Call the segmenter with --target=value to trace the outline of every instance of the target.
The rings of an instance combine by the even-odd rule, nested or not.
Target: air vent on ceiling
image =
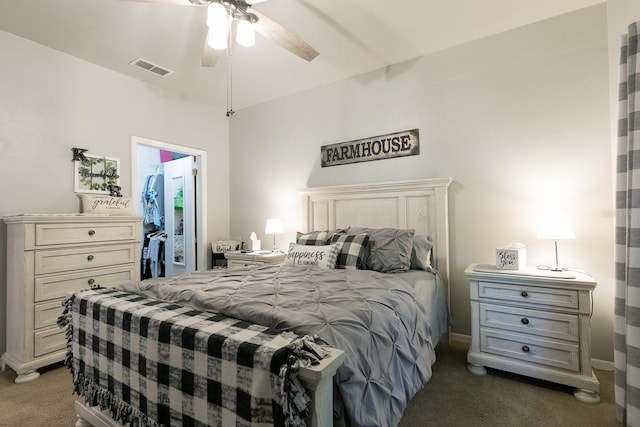
[[[133,61],[129,64],[155,74],[161,77],[164,77],[172,73],[172,71],[152,63],[142,58],[138,58]]]

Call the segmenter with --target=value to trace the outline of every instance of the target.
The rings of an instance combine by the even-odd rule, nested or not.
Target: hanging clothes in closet
[[[145,185],[142,195],[143,201],[143,222],[145,235],[143,243],[141,258],[141,280],[145,279],[165,276],[165,244],[167,235],[164,230],[165,226],[164,215],[164,175],[160,173],[161,166],[157,166],[155,174],[150,175],[146,178]]]
[[[165,277],[165,243],[168,235],[163,231],[158,231],[156,232],[146,234],[144,239],[142,251],[141,274],[141,280],[152,278],[161,277]]]
[[[152,225],[159,230],[164,229],[164,175],[159,173],[147,176],[143,193],[144,213],[144,219],[143,221],[145,225]]]

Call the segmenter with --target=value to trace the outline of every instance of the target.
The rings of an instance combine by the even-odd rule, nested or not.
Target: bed
[[[74,374],[75,393],[94,398],[75,401],[79,419],[77,425],[116,425],[112,418],[152,425],[158,420],[168,425],[254,425],[271,424],[296,425],[298,418],[311,425],[396,426],[408,401],[430,380],[437,342],[448,339],[449,268],[448,249],[447,191],[451,178],[420,180],[317,188],[301,190],[307,229],[299,232],[282,266],[250,266],[190,273],[169,278],[123,283],[115,289],[80,292],[68,299],[85,308],[69,308],[69,350],[67,362]],[[193,398],[200,377],[204,384],[226,382],[225,362],[212,361],[202,373],[195,372],[212,353],[202,355],[192,350],[199,345],[183,338],[201,336],[216,331],[233,323],[232,335],[244,337],[233,349],[249,347],[258,354],[270,354],[264,363],[252,354],[251,391],[241,394],[239,379],[228,380],[239,389],[222,394],[232,395],[234,408],[250,398],[271,393],[262,410],[251,407],[248,418],[230,414],[201,415],[211,409],[211,401]],[[136,328],[136,340],[141,335],[165,350],[126,348],[126,376],[121,366],[113,369],[114,360],[122,365],[122,355],[115,357],[111,341],[131,332],[131,316],[153,312],[142,333]],[[155,374],[153,386],[146,388],[169,402],[165,415],[150,411],[146,396],[133,398],[133,386],[150,381],[133,371],[130,351],[144,355],[145,369],[155,366],[166,375]],[[311,400],[308,409],[291,410],[298,395]],[[109,338],[107,344],[97,344],[98,331]],[[104,373],[98,373],[93,364],[109,364]],[[157,318],[157,333],[151,341],[153,318]],[[77,343],[79,329],[88,348]],[[177,338],[162,332],[176,329],[179,324]],[[255,412],[269,412],[270,418],[260,419]],[[305,388],[297,395],[291,392],[301,385]],[[274,398],[284,388],[290,393]],[[126,319],[126,328],[121,327],[120,316]],[[185,383],[185,377],[191,389],[184,394]],[[215,364],[223,374],[210,370]],[[75,381],[81,370],[83,382]],[[169,386],[170,378],[180,385]],[[96,371],[95,380],[87,379]],[[266,382],[256,385],[259,378]]]

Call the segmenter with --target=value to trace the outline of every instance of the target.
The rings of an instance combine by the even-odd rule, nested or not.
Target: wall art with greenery
[[[74,160],[74,191],[77,193],[87,193],[110,194],[110,190],[115,186],[119,187],[120,183],[120,159],[84,153],[81,160]]]

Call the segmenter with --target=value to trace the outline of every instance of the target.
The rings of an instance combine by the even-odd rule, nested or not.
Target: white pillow
[[[111,216],[135,216],[135,210],[133,201],[131,197],[117,197],[106,195],[96,195],[82,194],[80,196],[82,200],[82,205],[83,213],[100,214],[107,214]]]
[[[299,245],[292,242],[289,247],[289,251],[285,260],[284,265],[309,267],[317,267],[323,269],[334,269],[336,262],[340,246],[340,244],[335,244],[319,246],[313,245]]]

